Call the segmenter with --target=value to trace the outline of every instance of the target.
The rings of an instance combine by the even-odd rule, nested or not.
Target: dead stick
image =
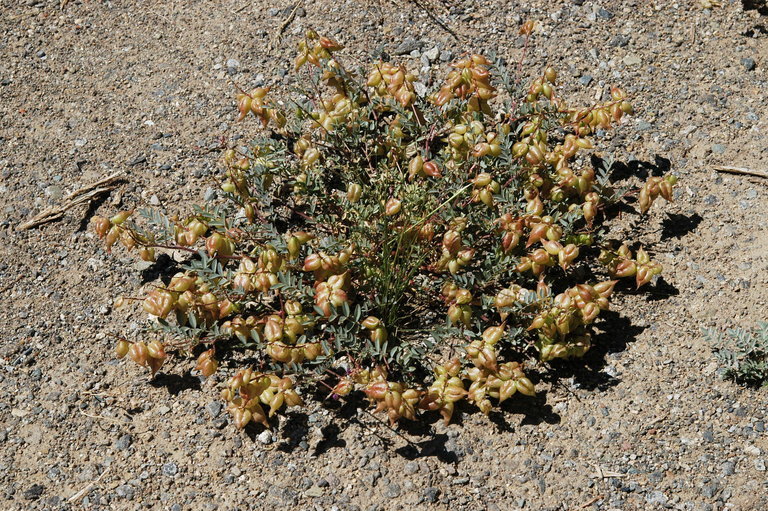
[[[302,4],[300,0],[294,7],[286,19],[282,22],[273,38],[271,46],[274,48],[275,43],[279,42],[281,36],[284,31],[293,20]]]
[[[107,185],[119,180],[123,177],[123,172],[117,172],[100,180],[96,182],[79,189],[68,196],[65,200],[71,200],[78,196],[88,192],[93,189]]]
[[[764,178],[768,178],[768,172],[760,170],[751,169],[738,167],[726,166],[713,166],[714,170],[722,172],[745,175],[749,175]]]
[[[110,191],[115,188],[114,182],[122,178],[122,173],[116,173],[92,184],[86,186],[70,194],[63,205],[49,208],[39,213],[34,217],[28,221],[17,226],[16,231],[26,230],[57,219],[61,218],[65,212],[73,207],[90,201],[102,194]],[[108,184],[105,186],[101,185]]]
[[[90,483],[84,488],[72,496],[69,500],[70,503],[74,503],[78,500],[95,486],[107,473],[110,469],[112,465],[110,465],[96,479]]]
[[[585,509],[595,503],[604,498],[604,496],[602,495],[598,495],[586,503],[581,506],[580,509]]]

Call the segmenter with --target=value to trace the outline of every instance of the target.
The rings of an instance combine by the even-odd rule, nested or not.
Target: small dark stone
[[[135,166],[146,162],[147,160],[146,156],[143,154],[139,154],[131,160],[128,164],[130,166]]]
[[[26,500],[36,500],[40,498],[45,489],[45,487],[39,484],[35,484],[23,492],[23,495]]]
[[[753,71],[756,67],[756,63],[754,59],[750,57],[746,57],[748,58],[742,58],[741,61],[742,66],[744,67],[746,71]]]
[[[605,19],[611,19],[614,17],[613,13],[612,13],[604,8],[603,9],[602,7],[598,9],[597,13],[596,13],[598,17]]]
[[[609,45],[615,47],[623,47],[627,46],[631,39],[630,36],[620,34],[615,36],[610,40]]]
[[[726,462],[721,465],[721,471],[725,476],[729,476],[734,474],[735,472],[735,464],[732,462]]]
[[[713,498],[717,493],[719,489],[719,488],[716,482],[712,484],[704,485],[702,488],[702,495],[706,498]]]
[[[440,489],[433,487],[428,487],[423,491],[425,500],[430,503],[435,503],[440,493]]]
[[[397,56],[406,55],[416,50],[418,50],[425,44],[421,41],[416,40],[412,37],[407,37],[394,49],[393,54]]]
[[[756,422],[755,421],[754,427],[755,431],[760,432],[762,432],[761,433],[765,431],[765,427],[764,422],[760,421]]]
[[[703,436],[704,441],[709,442],[714,442],[714,435],[712,430],[710,429],[709,429],[704,431]]]
[[[330,483],[325,479],[320,479],[317,484],[318,487],[324,488],[330,486]]]
[[[584,86],[589,86],[592,81],[593,81],[593,77],[590,75],[586,74],[579,78],[579,82]]]

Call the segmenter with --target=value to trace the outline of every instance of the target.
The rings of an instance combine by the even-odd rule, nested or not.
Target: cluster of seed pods
[[[407,71],[404,66],[397,66],[387,62],[382,62],[375,65],[368,77],[367,85],[373,88],[376,94],[380,97],[391,97],[396,101],[404,108],[410,106],[416,98],[414,83],[417,79],[416,75]]]
[[[663,269],[661,264],[651,260],[649,255],[644,249],[639,248],[634,259],[632,252],[626,244],[622,244],[618,250],[603,249],[600,254],[599,261],[607,267],[609,272],[612,276],[620,278],[627,277],[635,277],[637,289],[638,288],[650,282],[654,276],[659,275]]]
[[[449,73],[442,88],[431,98],[435,105],[443,106],[455,98],[467,101],[467,112],[482,112],[490,116],[491,110],[488,101],[496,96],[496,88],[490,83],[491,75],[489,68],[491,62],[484,56],[477,54],[473,54],[451,64],[452,69]]]
[[[547,361],[558,358],[582,357],[591,346],[590,335],[584,327],[594,322],[601,310],[607,310],[609,306],[609,298],[612,293],[616,281],[604,281],[592,286],[585,284],[579,284],[557,295],[552,302],[551,306],[546,307],[532,320],[529,330],[537,330],[539,339],[536,344],[542,361]]]
[[[251,422],[262,424],[265,428],[269,428],[268,417],[272,417],[282,406],[303,406],[303,401],[294,389],[293,381],[288,377],[281,378],[273,374],[264,374],[255,372],[249,368],[240,371],[229,380],[226,387],[221,393],[221,397],[227,404],[227,409],[233,417],[233,422],[238,429],[242,429]],[[264,406],[269,407],[269,411],[265,413]]]

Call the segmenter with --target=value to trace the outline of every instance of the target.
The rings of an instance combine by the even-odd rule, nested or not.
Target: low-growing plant
[[[751,330],[739,328],[729,329],[724,332],[716,329],[707,329],[703,331],[706,340],[712,345],[716,359],[721,365],[719,372],[724,377],[743,384],[768,386],[768,322],[759,322],[757,328]]]
[[[181,272],[138,299],[151,318],[152,341],[120,339],[117,352],[156,373],[167,358],[167,351],[198,354],[196,369],[206,377],[215,373],[223,353],[245,349],[257,362],[232,376],[221,393],[239,429],[253,421],[269,427],[268,418],[282,408],[304,403],[295,387],[306,390],[321,385],[335,398],[361,392],[392,421],[416,418],[420,411],[437,411],[448,423],[458,402],[467,401],[485,413],[515,394],[534,395],[534,385],[524,372],[534,356],[544,363],[559,358],[581,357],[592,347],[591,326],[606,308],[618,278],[631,277],[640,288],[662,270],[642,248],[632,251],[628,244],[606,238],[607,224],[620,212],[619,203],[633,197],[644,214],[659,195],[671,201],[675,177],[653,177],[638,190],[612,183],[610,161],[596,170],[589,162],[593,134],[617,124],[633,110],[623,91],[614,87],[608,100],[585,107],[569,107],[557,91],[558,73],[549,66],[525,88],[500,59],[469,53],[456,61],[440,86],[430,92],[405,65],[375,61],[366,71],[350,69],[337,55],[341,44],[310,31],[299,45],[296,67],[298,88],[273,99],[268,87],[237,94],[239,120],[254,115],[264,131],[252,144],[232,146],[223,152],[222,199],[198,206],[186,217],[166,216],[156,210],[140,210],[137,222],[130,210],[92,221],[108,250],[118,243],[153,262],[158,250],[188,253]],[[533,25],[526,22],[521,32],[529,37]]]

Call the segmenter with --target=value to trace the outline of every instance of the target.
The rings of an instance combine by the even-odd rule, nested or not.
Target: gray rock
[[[733,475],[735,472],[735,463],[729,461],[724,463],[720,466],[721,471],[723,475],[728,476]]]
[[[272,435],[270,431],[266,430],[264,431],[258,435],[258,438],[259,442],[265,445],[272,443]]]
[[[205,192],[204,195],[204,200],[207,201],[212,201],[216,199],[217,197],[217,192],[214,188],[210,187],[208,187]]]
[[[713,144],[711,147],[712,152],[717,154],[721,154],[725,153],[726,149],[726,146],[722,144]]]
[[[146,162],[147,160],[146,156],[143,154],[139,154],[129,161],[128,165],[131,166],[135,166]]]
[[[612,13],[604,8],[600,7],[597,12],[597,16],[603,19],[611,19],[614,17],[613,13]]]
[[[56,185],[50,185],[45,188],[45,195],[54,200],[60,199],[63,195],[61,187]]]
[[[437,60],[440,54],[439,48],[436,46],[426,51],[423,55],[429,62],[433,62]]]
[[[216,418],[221,412],[223,407],[222,403],[218,401],[213,401],[206,406],[206,409],[212,418]]]
[[[119,450],[124,450],[128,449],[131,445],[133,440],[131,434],[124,434],[115,442],[114,447]]]
[[[409,54],[414,51],[418,51],[424,44],[423,42],[417,40],[412,37],[407,37],[393,50],[393,55],[400,56],[404,55]]]
[[[625,56],[623,60],[623,63],[627,66],[634,66],[639,65],[643,62],[642,61],[640,57],[634,54],[630,54],[626,56]]]
[[[627,46],[631,39],[629,35],[622,35],[620,34],[615,36],[610,40],[609,45],[615,47],[623,47]]]
[[[240,67],[240,63],[237,59],[231,58],[226,61],[226,67],[231,68],[238,68]]]
[[[647,131],[651,129],[652,128],[652,124],[646,121],[639,121],[637,125],[637,130],[640,131]]]
[[[384,492],[384,496],[388,498],[396,498],[400,496],[401,490],[400,486],[396,483],[390,483],[386,488]]]
[[[25,500],[36,500],[40,498],[46,487],[38,484],[34,484],[22,493]]]
[[[658,505],[662,506],[666,504],[669,498],[663,493],[659,491],[652,491],[647,494],[645,498],[646,502],[653,505]]]
[[[453,57],[452,52],[449,50],[444,50],[440,52],[440,61],[443,62],[449,62]]]
[[[321,497],[324,493],[323,489],[317,486],[313,486],[304,492],[304,495],[308,497]]]
[[[706,498],[713,498],[717,493],[719,489],[719,485],[715,481],[715,483],[703,485],[701,493]]]
[[[169,463],[165,463],[162,467],[162,473],[167,476],[171,477],[175,476],[178,472],[178,468],[176,464],[173,462],[167,462]]]
[[[579,78],[579,82],[584,86],[589,86],[592,81],[593,81],[593,77],[591,75],[585,74]]]
[[[117,487],[115,491],[118,496],[124,499],[128,500],[132,500],[135,495],[135,490],[132,486],[128,484],[124,484]]]
[[[423,490],[425,500],[429,503],[435,503],[441,491],[437,488],[429,486]]]
[[[742,58],[741,61],[742,66],[744,67],[746,71],[753,71],[756,67],[756,63],[754,59],[750,57],[746,57],[748,58]]]
[[[408,463],[407,463],[404,468],[404,473],[408,475],[411,475],[416,473],[419,469],[418,463],[412,461]]]

